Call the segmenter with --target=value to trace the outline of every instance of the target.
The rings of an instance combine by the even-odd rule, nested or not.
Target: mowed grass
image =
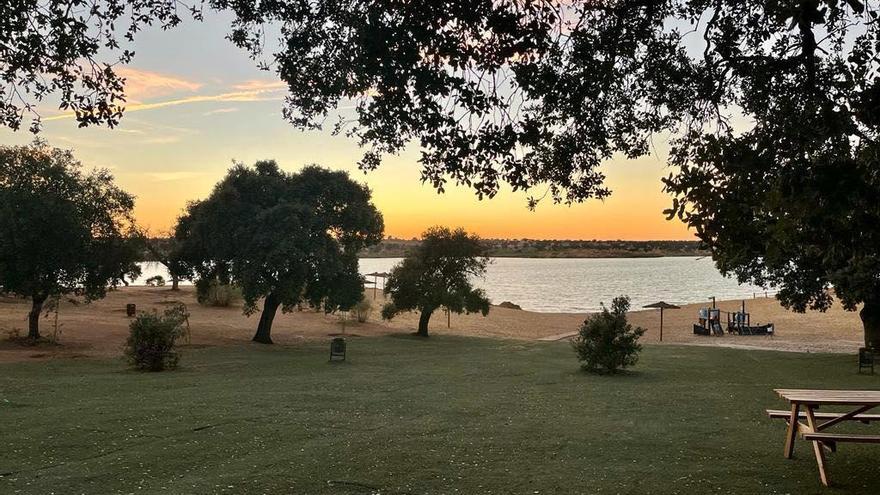
[[[794,354],[701,347],[648,346],[635,370],[622,376],[591,376],[580,372],[570,347],[564,343],[534,343],[447,337],[349,338],[349,362],[328,365],[327,346],[274,347],[250,346],[185,350],[179,371],[152,374],[128,371],[122,361],[73,360],[1,365],[0,379],[0,493],[531,493],[876,493],[880,491],[879,446],[843,445],[828,463],[835,489],[821,488],[810,446],[799,442],[794,461],[782,458],[784,423],[766,419],[764,408],[786,406],[771,392],[774,387],[878,388],[880,377],[856,375],[855,356]]]

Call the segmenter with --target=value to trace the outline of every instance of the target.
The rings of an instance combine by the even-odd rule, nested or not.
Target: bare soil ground
[[[11,336],[26,335],[29,301],[0,297],[0,362],[61,358],[121,356],[130,321],[125,312],[126,303],[135,303],[139,311],[161,311],[178,300],[189,307],[191,329],[189,346],[229,346],[252,345],[250,339],[256,327],[259,315],[244,316],[240,306],[226,308],[204,307],[197,304],[193,289],[187,286],[176,292],[163,287],[129,287],[109,293],[105,299],[87,304],[75,305],[65,302],[60,307],[58,344],[44,343],[34,346],[25,346]],[[666,310],[664,317],[663,343],[741,347],[803,352],[831,352],[854,353],[862,343],[861,323],[856,313],[846,312],[837,305],[826,313],[798,314],[785,310],[773,298],[749,299],[745,303],[754,324],[772,322],[776,325],[776,337],[741,336],[707,337],[693,335],[692,330],[700,305],[688,305],[679,310]],[[430,325],[432,333],[530,340],[558,340],[572,335],[586,314],[540,313],[493,307],[488,317],[477,315],[451,315],[448,329],[446,313],[435,312]],[[311,340],[325,340],[338,333],[362,337],[412,332],[417,324],[417,314],[402,315],[391,322],[384,322],[377,316],[383,302],[381,294],[377,294],[369,320],[366,324],[349,320],[343,326],[341,317],[307,310],[278,315],[273,326],[273,339],[277,344],[292,345]],[[647,329],[643,342],[656,344],[659,340],[659,312],[655,310],[631,312],[629,321]],[[41,319],[41,334],[51,337],[54,331],[54,314]],[[719,308],[726,311],[738,311],[741,301],[718,302]]]

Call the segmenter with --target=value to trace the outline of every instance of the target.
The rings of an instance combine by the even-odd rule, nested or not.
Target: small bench
[[[832,442],[874,443],[880,443],[880,435],[847,434],[843,433],[824,433],[818,432],[816,433],[804,433],[803,438],[809,441]]]
[[[849,419],[856,421],[859,421],[865,424],[868,424],[873,421],[880,421],[880,414],[858,414]],[[782,419],[789,420],[792,412],[783,410],[774,410],[768,409],[766,412],[770,418],[777,419]],[[815,412],[813,416],[817,419],[833,419],[841,417],[845,414],[843,413],[825,412]],[[800,411],[798,415],[799,419],[806,419],[806,411]]]

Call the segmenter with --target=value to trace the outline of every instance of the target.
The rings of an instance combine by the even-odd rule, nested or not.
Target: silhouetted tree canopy
[[[504,182],[520,190],[548,184],[551,196],[563,202],[608,196],[598,164],[616,154],[634,157],[648,153],[652,134],[674,131],[674,146],[686,150],[705,133],[727,133],[738,120],[784,124],[777,111],[821,95],[828,111],[842,113],[850,135],[874,136],[880,88],[876,83],[878,26],[874,4],[857,0],[772,1],[742,0],[591,1],[469,0],[258,2],[210,0],[207,6],[235,14],[229,37],[290,86],[284,115],[299,128],[320,127],[338,106],[356,101],[356,119],[339,123],[338,130],[356,135],[367,149],[361,166],[374,169],[386,154],[398,152],[413,141],[422,146],[423,178],[442,190],[447,180],[468,184],[481,195],[493,195]],[[131,54],[117,44],[111,26],[124,26],[123,41],[151,21],[167,27],[179,23],[186,4],[165,1],[101,2],[90,12],[91,1],[13,3],[1,10],[0,59],[4,61],[5,111],[11,117],[49,90],[61,93],[63,104],[77,111],[81,123],[115,123],[122,88],[112,66],[92,66],[99,46],[129,62]],[[278,41],[267,37],[267,26],[281,33]],[[45,74],[57,74],[58,83],[42,83]],[[98,76],[82,72],[83,60]],[[190,8],[198,18],[202,1]]]
[[[43,305],[49,297],[72,294],[90,299],[103,298],[108,287],[117,285],[123,277],[137,271],[136,261],[140,250],[133,235],[131,213],[134,203],[133,197],[117,187],[108,171],[102,170],[84,173],[81,165],[69,151],[53,148],[40,141],[28,146],[0,146],[0,292],[8,292],[33,300],[29,319],[29,338],[39,339],[39,320]]]
[[[483,276],[489,262],[485,248],[477,235],[470,235],[462,229],[451,230],[445,227],[432,227],[422,234],[421,243],[412,249],[402,261],[392,269],[384,290],[392,299],[382,309],[382,317],[389,320],[402,312],[415,311],[420,313],[418,335],[427,336],[430,317],[435,310],[442,307],[459,314],[477,312],[488,315],[490,303],[483,291],[472,287],[470,278]]]
[[[309,166],[296,173],[282,172],[274,161],[259,161],[252,169],[239,164],[232,168],[207,199],[191,203],[177,225],[175,236],[181,244],[181,258],[203,279],[217,278],[224,283],[232,283],[241,288],[247,315],[256,312],[259,298],[264,298],[262,315],[253,341],[271,343],[271,326],[279,305],[285,313],[303,302],[327,312],[350,309],[362,298],[363,280],[358,270],[358,251],[381,240],[384,228],[382,216],[371,202],[371,193],[368,188],[351,180],[346,172],[328,170],[315,166]]]
[[[201,18],[201,1],[191,7],[179,1],[157,0],[124,1],[120,0],[74,0],[68,1],[12,0],[0,3],[0,121],[9,128],[18,129],[28,116],[32,117],[30,127],[36,133],[40,127],[38,104],[49,96],[57,98],[59,109],[75,112],[80,127],[92,124],[115,126],[121,118],[125,100],[123,79],[116,72],[115,65],[130,63],[134,54],[127,45],[143,27],[156,24],[168,29],[181,21],[180,13],[188,11],[192,17]]]

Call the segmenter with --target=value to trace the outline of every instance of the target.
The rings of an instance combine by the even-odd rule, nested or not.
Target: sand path
[[[244,317],[240,307],[210,308],[197,305],[192,287],[173,292],[166,288],[130,287],[111,292],[105,299],[88,304],[75,305],[63,302],[59,315],[60,345],[23,346],[8,339],[9,334],[26,335],[28,301],[0,297],[0,362],[95,356],[119,356],[127,334],[129,320],[125,314],[125,304],[134,302],[141,311],[161,310],[176,301],[186,302],[191,312],[191,346],[248,345],[259,316]],[[753,324],[771,322],[776,324],[777,335],[773,338],[741,336],[705,337],[692,335],[700,303],[665,312],[663,343],[718,346],[803,352],[827,352],[854,353],[862,343],[861,323],[856,313],[847,312],[836,306],[825,313],[814,312],[799,314],[785,310],[771,297],[746,300]],[[433,316],[430,327],[431,333],[547,341],[564,339],[573,335],[586,314],[540,313],[494,307],[487,318],[477,315],[451,315],[448,328],[446,315],[440,311]],[[278,345],[293,345],[310,340],[326,340],[328,336],[343,332],[341,317],[308,311],[278,314],[273,330],[273,338]],[[417,315],[403,315],[391,322],[384,322],[377,316],[383,302],[380,293],[374,303],[373,312],[368,323],[346,322],[344,332],[364,337],[413,331],[417,322]],[[646,343],[659,343],[659,314],[655,309],[630,312],[630,322],[648,329],[642,341]],[[52,315],[41,321],[43,335],[51,335],[54,329]],[[718,302],[721,310],[739,310],[741,301]]]

